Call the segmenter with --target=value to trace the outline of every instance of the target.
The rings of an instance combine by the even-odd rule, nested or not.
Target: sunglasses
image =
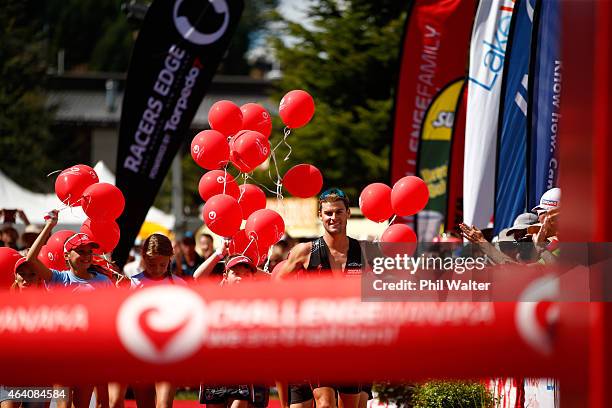
[[[335,195],[341,198],[341,199],[345,199],[347,198],[345,193],[341,190],[337,188],[331,188],[326,190],[320,195],[319,200],[323,200],[330,196],[331,195]]]

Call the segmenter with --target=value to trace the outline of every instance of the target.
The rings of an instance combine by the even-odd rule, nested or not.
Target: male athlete
[[[298,244],[292,249],[286,262],[275,277],[281,279],[296,273],[306,274],[313,273],[330,273],[334,276],[360,275],[366,264],[359,242],[355,239],[348,237],[346,231],[348,218],[350,217],[349,201],[346,195],[341,189],[331,188],[322,193],[319,198],[318,215],[325,230],[324,235],[311,242]],[[291,385],[289,399],[292,408],[311,408],[313,396],[316,402],[316,408],[325,408],[336,407],[336,388],[339,395],[339,408],[355,408],[366,405],[368,397],[367,390],[362,391],[360,386],[350,386],[338,387],[316,383]]]

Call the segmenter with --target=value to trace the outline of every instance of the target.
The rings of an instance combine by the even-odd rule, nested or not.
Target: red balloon
[[[109,219],[116,220],[121,214],[125,207],[125,200],[123,194],[120,189],[113,185],[108,183],[96,183],[87,188],[83,193],[82,208],[89,218],[94,219]]]
[[[364,216],[369,219],[376,222],[382,222],[390,218],[393,214],[393,209],[391,205],[391,195],[392,189],[384,183],[372,183],[364,188],[359,198],[359,206]]]
[[[256,131],[262,134],[268,139],[272,130],[272,121],[269,112],[261,105],[254,103],[248,103],[240,107],[243,117],[243,122],[242,129]]]
[[[120,228],[114,220],[95,220],[87,219],[83,224],[80,231],[88,235],[88,236],[101,247],[95,252],[103,253],[107,253],[112,251],[116,247],[119,242],[120,236]]]
[[[233,197],[224,194],[220,194],[212,197],[206,201],[203,211],[203,218],[205,223],[212,232],[223,237],[232,237],[240,228],[242,220],[242,213],[238,201]]]
[[[56,258],[60,257],[63,261],[64,245],[67,239],[77,233],[71,230],[61,230],[52,234],[47,241],[46,245],[49,251],[50,252],[55,255]]]
[[[309,164],[299,164],[287,171],[283,178],[282,182],[287,191],[294,196],[302,198],[306,198],[314,196],[319,193],[323,185],[323,178],[321,173],[316,167]]]
[[[219,194],[226,194],[235,198],[238,199],[240,192],[238,185],[231,174],[221,170],[213,170],[204,174],[199,181],[198,190],[201,197],[205,202],[212,197]]]
[[[242,172],[247,173],[252,171],[266,160],[271,151],[270,144],[267,138],[259,132],[247,130],[243,130],[234,136],[230,141],[230,161]]]
[[[223,166],[228,162],[230,149],[226,136],[215,130],[204,130],[196,135],[192,141],[191,146],[191,155],[195,162],[201,167],[210,170],[218,169]]]
[[[0,247],[0,290],[7,290],[11,287],[15,280],[14,269],[15,264],[22,256],[19,252],[9,247]]]
[[[391,198],[391,202],[394,213],[399,216],[408,216],[413,215],[425,208],[429,199],[429,191],[427,185],[421,178],[414,176],[405,176],[396,182],[392,189]]]
[[[80,201],[84,191],[91,185],[100,181],[95,171],[90,166],[79,164],[64,170],[59,174],[55,182],[55,192],[60,201],[74,207],[82,205]]]
[[[382,252],[388,256],[394,256],[398,254],[403,255],[412,255],[416,248],[417,236],[411,228],[405,224],[393,224],[387,228],[380,238]]]
[[[305,126],[311,119],[315,111],[315,106],[313,98],[306,91],[300,90],[293,90],[289,92],[281,99],[279,109],[279,114],[284,124],[290,128],[299,128]]]
[[[253,239],[253,241],[251,244],[251,238],[248,237],[245,230],[239,230],[232,238],[232,240],[230,241],[228,250],[230,255],[243,254],[248,257],[256,263],[259,259],[261,254],[264,250],[267,254],[267,248],[259,248],[257,240]]]
[[[240,195],[238,201],[241,207],[242,211],[242,215],[245,220],[254,212],[258,210],[266,207],[266,197],[264,192],[260,188],[255,185],[251,184],[243,184],[239,186],[240,191]]]
[[[285,231],[285,226],[283,218],[276,212],[270,209],[262,209],[254,212],[248,218],[245,225],[245,230],[248,236],[257,239],[259,247],[268,247],[279,241],[282,237]]]
[[[61,252],[51,251],[48,245],[43,245],[37,257],[47,268],[62,271],[69,269],[66,263],[63,253],[63,248]]]
[[[243,117],[240,108],[231,101],[222,100],[213,104],[208,113],[208,121],[211,128],[222,133],[226,136],[230,136],[235,134],[242,129]]]
[[[404,224],[393,224],[387,228],[384,232],[381,237],[381,242],[390,243],[413,243],[417,242],[417,237],[415,233],[408,225]]]
[[[414,252],[416,247],[417,237],[415,233],[408,225],[402,224],[393,224],[386,229],[382,235],[380,241],[384,245],[380,245],[382,250],[387,256],[394,256],[397,254],[403,254],[412,255]]]

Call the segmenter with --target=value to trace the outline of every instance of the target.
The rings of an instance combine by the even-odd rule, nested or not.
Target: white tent
[[[20,186],[0,171],[0,208],[9,209],[22,209],[32,223],[41,224],[44,216],[50,209],[58,209],[66,207],[60,201],[55,194],[44,194],[32,192]],[[75,225],[77,228],[88,218],[80,207],[75,208],[67,208],[60,211],[59,219],[59,223],[65,225]],[[157,208],[151,207],[146,217],[146,221],[161,225],[168,229],[174,229],[175,217],[165,213]],[[105,164],[101,161],[96,164],[94,168],[101,182],[115,184],[115,176]],[[50,177],[50,183],[54,183],[55,177]]]

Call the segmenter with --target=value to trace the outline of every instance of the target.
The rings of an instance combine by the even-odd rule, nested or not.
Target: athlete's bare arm
[[[298,271],[306,268],[308,264],[312,247],[312,242],[305,243],[301,243],[295,246],[291,251],[285,263],[283,264],[281,269],[275,274],[274,279],[281,279],[286,278]]]

